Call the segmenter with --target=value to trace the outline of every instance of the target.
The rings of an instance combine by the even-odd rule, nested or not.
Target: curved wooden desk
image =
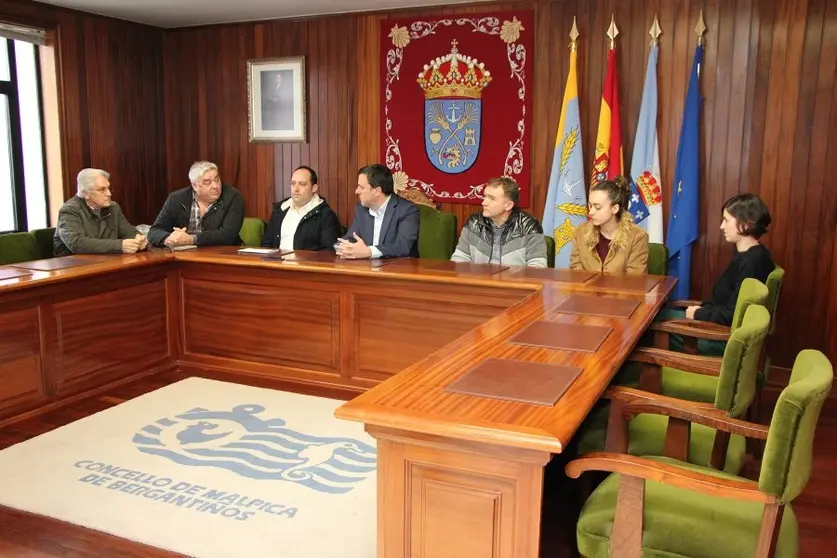
[[[173,367],[202,375],[266,376],[315,387],[361,394],[337,410],[337,417],[364,422],[379,442],[379,557],[530,557],[537,556],[543,467],[553,454],[561,452],[674,286],[672,278],[636,279],[523,268],[489,269],[425,260],[340,262],[321,254],[298,252],[280,262],[237,254],[236,248],[215,248],[173,253],[158,251],[134,255],[90,256],[91,264],[0,281],[0,421],[62,403],[98,388]],[[548,406],[448,392],[446,387],[487,358],[579,367],[582,372],[555,404]],[[608,327],[612,330],[593,353],[512,343],[511,337],[536,320]],[[575,295],[636,301],[629,319],[562,312],[558,307]]]

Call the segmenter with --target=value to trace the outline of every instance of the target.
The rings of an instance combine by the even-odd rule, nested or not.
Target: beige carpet
[[[376,545],[376,455],[374,441],[359,424],[335,419],[332,413],[342,402],[191,377],[0,452],[0,504],[110,533],[117,536],[196,557],[374,558]]]

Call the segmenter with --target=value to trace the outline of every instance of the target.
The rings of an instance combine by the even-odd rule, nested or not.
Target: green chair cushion
[[[753,556],[757,542],[763,508],[762,504],[717,497],[649,481],[645,483],[645,498],[642,558],[740,558]],[[609,543],[616,506],[619,474],[611,474],[596,489],[583,507],[577,526],[578,551],[587,558],[607,558]],[[798,556],[799,538],[798,523],[790,505],[784,511],[776,553],[776,558],[794,558]],[[650,457],[654,460],[688,469],[698,470],[725,479],[740,479],[732,475],[662,457]]]
[[[643,414],[635,417],[629,422],[629,448],[628,453],[632,455],[664,456],[665,434],[669,418],[661,415]],[[692,423],[690,436],[689,457],[689,463],[709,467],[715,436],[716,430],[696,423]],[[746,440],[743,436],[731,435],[728,447],[724,471],[731,474],[739,474],[743,467],[746,451]]]
[[[420,220],[418,243],[419,257],[425,259],[435,259],[450,260],[455,248],[456,238],[456,218],[453,214],[440,211],[425,205],[419,204]]]
[[[773,271],[767,277],[765,284],[768,290],[768,297],[765,302],[766,307],[770,313],[771,317],[771,324],[769,334],[773,335],[776,325],[776,312],[778,308],[778,304],[782,285],[785,273],[784,269],[780,266],[776,265]]]
[[[555,240],[552,236],[546,235],[545,236],[547,260],[547,265],[550,269],[555,267],[555,250],[556,246],[555,244]]]
[[[27,232],[0,234],[0,265],[4,265],[41,259],[40,253],[37,242],[34,236]]]
[[[35,237],[40,254],[39,257],[42,259],[50,258],[54,257],[54,239],[56,228],[51,228],[37,229],[29,232]]]
[[[663,244],[655,243],[649,243],[648,248],[648,253],[647,268],[648,274],[655,275],[667,275],[668,253],[667,247]]]
[[[240,236],[245,246],[257,247],[261,246],[265,228],[265,222],[258,218],[245,217],[240,232]]]
[[[718,377],[687,372],[668,367],[661,367],[661,393],[666,396],[698,402],[714,403],[718,386]]]
[[[788,385],[780,394],[775,405],[764,450],[759,479],[759,487],[763,492],[777,497],[783,502],[789,502],[801,493],[807,484],[812,468],[815,431],[821,409],[832,388],[833,378],[833,368],[828,358],[819,351],[807,349],[800,352],[795,360]]]

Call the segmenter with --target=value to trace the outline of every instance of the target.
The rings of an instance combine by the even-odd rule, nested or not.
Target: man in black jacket
[[[284,250],[308,250],[317,251],[334,249],[334,245],[340,233],[339,219],[324,199],[318,195],[318,180],[316,172],[310,167],[300,166],[293,172],[291,180],[291,196],[275,204],[263,238],[262,246],[277,248]]]
[[[239,191],[229,185],[222,185],[217,165],[206,161],[199,161],[192,165],[189,172],[190,186],[171,193],[149,231],[148,239],[154,246],[171,248],[184,245],[208,246],[213,245],[241,245],[240,233],[244,216],[244,201]]]

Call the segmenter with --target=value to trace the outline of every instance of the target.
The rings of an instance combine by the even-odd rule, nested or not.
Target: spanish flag
[[[623,174],[623,163],[621,129],[618,93],[618,86],[615,48],[611,46],[608,54],[607,69],[603,92],[591,182],[591,188],[600,182]]]

